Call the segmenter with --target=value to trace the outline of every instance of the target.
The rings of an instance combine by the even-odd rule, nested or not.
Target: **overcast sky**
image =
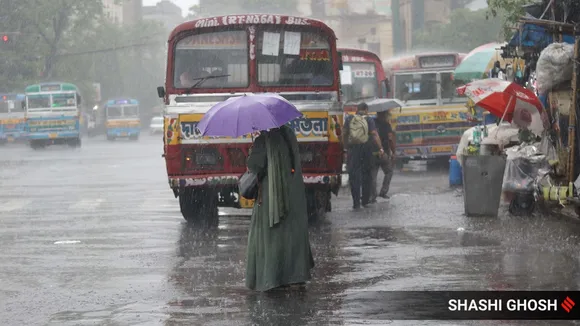
[[[174,3],[182,9],[182,16],[186,16],[191,6],[199,3],[199,1],[197,0],[169,0]],[[142,0],[144,6],[152,6],[161,1],[159,0]]]

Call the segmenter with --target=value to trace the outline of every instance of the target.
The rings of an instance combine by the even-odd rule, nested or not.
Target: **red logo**
[[[568,314],[572,310],[575,304],[575,302],[567,296],[563,302],[562,302],[561,306]]]

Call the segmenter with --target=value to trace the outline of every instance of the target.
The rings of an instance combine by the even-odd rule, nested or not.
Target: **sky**
[[[182,9],[182,16],[186,16],[188,12],[190,7],[194,5],[199,3],[199,1],[197,0],[169,0],[178,6]],[[153,6],[159,2],[161,0],[142,0],[143,6]]]

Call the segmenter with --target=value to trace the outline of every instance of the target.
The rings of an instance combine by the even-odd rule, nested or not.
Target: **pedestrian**
[[[358,104],[356,114],[347,116],[345,120],[343,134],[343,143],[347,152],[347,167],[353,202],[353,209],[359,209],[361,206],[361,201],[363,206],[370,204],[371,195],[372,171],[372,162],[373,142],[379,147],[378,153],[381,157],[384,153],[381,142],[376,130],[374,119],[368,116],[368,106],[365,102]]]
[[[388,111],[384,111],[382,112],[378,112],[375,122],[378,134],[384,151],[384,155],[378,155],[381,153],[375,152],[373,156],[371,196],[371,202],[376,202],[377,194],[377,180],[379,168],[383,171],[384,176],[381,188],[377,196],[388,199],[389,198],[388,193],[393,173],[393,164],[396,157],[395,146],[395,136],[389,121],[390,116]]]
[[[303,180],[298,143],[294,132],[288,125],[262,132],[255,140],[247,160],[247,168],[259,176],[259,186],[258,197],[254,204],[249,233],[247,253],[246,286],[253,290],[264,291],[292,285],[302,285],[311,278],[310,270],[315,266],[309,240],[305,186]]]

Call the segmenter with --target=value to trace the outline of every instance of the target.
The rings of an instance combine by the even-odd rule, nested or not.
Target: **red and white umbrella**
[[[511,122],[521,128],[526,128],[537,135],[541,135],[548,125],[548,119],[541,102],[533,92],[517,84],[501,79],[494,78],[474,81],[458,88],[457,89],[458,94],[467,96],[478,106],[499,117],[506,121]]]

